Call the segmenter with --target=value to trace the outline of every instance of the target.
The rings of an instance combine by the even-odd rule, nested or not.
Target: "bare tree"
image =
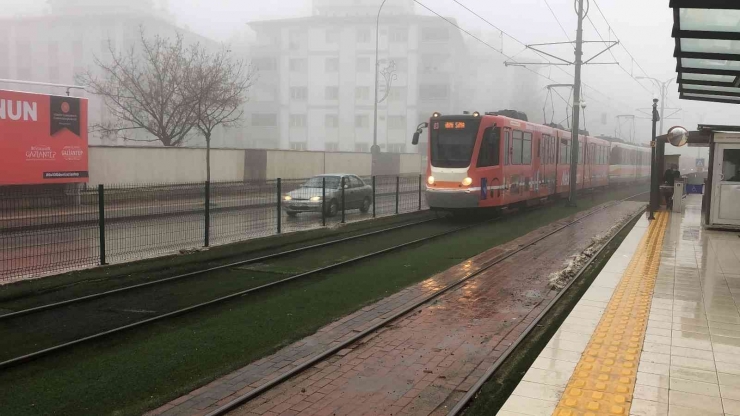
[[[247,99],[246,95],[256,78],[256,72],[253,66],[240,59],[232,58],[231,51],[224,47],[218,51],[210,52],[199,44],[190,47],[190,54],[193,58],[188,85],[189,95],[193,97],[194,123],[195,127],[206,140],[206,157],[207,179],[210,183],[210,151],[212,134],[217,127],[229,128],[238,125],[243,115],[243,105]]]
[[[190,50],[183,45],[183,37],[179,33],[174,40],[157,35],[149,40],[141,27],[140,33],[140,51],[133,46],[120,52],[116,51],[114,46],[109,39],[110,63],[95,57],[96,70],[88,70],[75,76],[77,83],[83,85],[91,92],[102,97],[108,110],[112,116],[110,120],[104,120],[94,125],[92,130],[101,133],[103,137],[117,136],[132,141],[154,142],[159,141],[165,146],[181,146],[194,126],[194,112],[193,99],[185,88],[190,77],[193,56]],[[154,138],[144,138],[136,132],[147,132]]]

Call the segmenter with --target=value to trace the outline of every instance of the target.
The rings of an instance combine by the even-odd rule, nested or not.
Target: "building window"
[[[49,80],[53,82],[59,82],[60,80],[60,74],[59,67],[56,65],[49,67]]]
[[[296,50],[300,49],[300,45],[301,33],[297,31],[293,30],[289,32],[289,49],[292,50]]]
[[[255,58],[252,62],[257,69],[257,70],[265,72],[269,72],[276,71],[277,67],[277,59],[270,57],[262,57],[260,58]]]
[[[396,70],[401,73],[405,73],[408,72],[408,59],[406,58],[392,58],[396,65]]]
[[[339,90],[340,89],[336,86],[327,86],[325,89],[325,99],[328,100],[338,100]]]
[[[434,73],[444,71],[446,63],[449,59],[449,55],[445,54],[425,54],[421,56],[421,66],[420,71],[427,73]]]
[[[277,126],[277,114],[273,113],[253,113],[252,116],[252,126],[259,127],[273,127]]]
[[[419,91],[419,98],[422,100],[440,100],[449,98],[449,85],[443,84],[421,84]]]
[[[397,143],[399,144],[388,144],[388,149],[386,150],[390,153],[405,153],[406,151],[406,145],[402,143]]]
[[[325,116],[325,127],[328,128],[338,128],[338,116],[333,114],[328,114],[326,115]]]
[[[291,99],[302,101],[305,101],[307,98],[307,87],[290,87],[290,91]]]
[[[421,35],[421,42],[435,42],[444,41],[448,40],[449,36],[449,32],[447,27],[426,27],[422,28]]]
[[[366,43],[370,42],[371,34],[371,32],[369,28],[358,28],[356,32],[356,38],[358,43]]]
[[[388,128],[391,129],[406,129],[406,117],[404,116],[389,116],[388,119]]]
[[[307,143],[305,142],[290,142],[290,149],[292,150],[303,151],[307,150]]]
[[[339,143],[337,142],[329,142],[325,143],[325,151],[331,152],[335,152],[339,151]]]
[[[307,118],[305,114],[290,114],[289,119],[289,123],[290,127],[295,128],[305,128],[306,126]]]
[[[339,70],[339,59],[337,58],[326,58],[325,63],[325,72],[329,73],[334,72],[338,72]]]
[[[367,57],[360,57],[356,59],[356,71],[360,73],[367,73],[372,72],[373,68],[373,66],[371,58]]]
[[[355,143],[355,152],[359,152],[366,153],[369,151],[369,144],[367,143]]]
[[[368,115],[356,115],[355,118],[355,127],[358,128],[367,128],[369,125],[369,119]]]
[[[359,86],[355,88],[355,96],[356,100],[368,100],[369,98],[370,91],[369,87],[365,86]]]
[[[339,37],[339,30],[335,29],[330,29],[326,31],[326,43],[330,44],[334,44],[338,43]]]
[[[408,29],[405,27],[390,27],[389,41],[396,43],[407,42],[408,38]]]
[[[290,59],[289,64],[289,70],[292,72],[306,72],[307,68],[307,63],[306,59]]]
[[[407,97],[407,92],[406,87],[400,87],[394,86],[390,89],[388,98],[389,100],[394,102],[405,101]]]

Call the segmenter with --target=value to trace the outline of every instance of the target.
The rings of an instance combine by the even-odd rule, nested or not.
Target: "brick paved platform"
[[[548,275],[562,268],[565,260],[585,249],[593,237],[608,230],[616,221],[629,217],[645,204],[629,202],[620,204],[585,219],[580,223],[521,252],[379,331],[257,398],[233,413],[238,415],[259,414],[273,415],[314,414],[320,415],[369,414],[444,414],[446,407],[455,403],[511,344],[556,294],[548,288]],[[261,385],[342,341],[349,338],[448,285],[481,268],[485,264],[533,240],[574,219],[570,218],[549,225],[470,259],[444,272],[356,312],[321,329],[317,333],[149,413],[168,415],[196,415],[206,413]]]

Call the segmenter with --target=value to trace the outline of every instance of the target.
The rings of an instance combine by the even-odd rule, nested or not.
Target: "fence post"
[[[418,209],[419,211],[422,210],[422,175],[420,174],[418,180],[419,178],[418,185]]]
[[[372,206],[373,211],[372,215],[374,219],[376,216],[376,176],[372,176],[372,198],[373,208]]]
[[[209,248],[210,238],[210,182],[206,180],[205,185],[205,216],[204,221],[205,219],[204,234],[204,246]]]
[[[326,176],[322,177],[322,199],[321,197],[322,205],[321,209],[322,215],[322,226],[326,226],[326,207],[325,203],[326,195]]]
[[[282,193],[281,178],[277,178],[277,233],[280,234],[282,230],[281,231],[282,221]]]
[[[341,179],[341,190],[342,210],[341,223],[345,223],[345,178],[344,175]]]
[[[398,175],[396,178],[396,189],[395,208],[395,214],[399,214],[399,198],[400,182],[400,178]]]
[[[100,260],[100,265],[106,265],[106,249],[105,242],[106,244],[105,229],[105,214],[104,185],[99,183],[98,188],[98,193],[99,225],[99,238]]]

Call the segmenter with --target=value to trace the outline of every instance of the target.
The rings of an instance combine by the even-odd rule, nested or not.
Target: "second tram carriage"
[[[426,198],[431,209],[453,209],[513,206],[565,194],[569,192],[572,143],[572,132],[491,113],[483,114],[441,115],[435,112],[428,124],[428,150]],[[648,180],[650,173],[650,149],[588,136],[579,135],[577,185],[579,190],[604,187],[612,183],[622,183]]]

